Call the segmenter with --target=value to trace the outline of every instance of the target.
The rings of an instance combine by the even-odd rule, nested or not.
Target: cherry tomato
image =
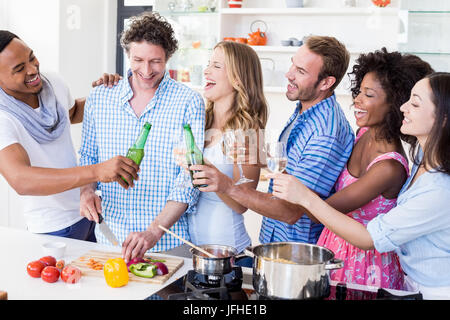
[[[27,273],[32,277],[36,278],[40,278],[42,270],[44,269],[46,265],[40,261],[36,260],[38,261],[35,261],[28,263],[27,268]]]
[[[55,267],[56,266],[56,262],[57,262],[55,258],[51,256],[46,256],[39,259],[39,261],[40,261],[46,265],[47,266],[51,266]]]
[[[72,284],[76,283],[80,280],[81,276],[81,272],[80,269],[70,265],[69,265],[65,267],[64,268],[61,273],[61,278],[64,282]]]
[[[64,260],[60,260],[58,261],[57,262],[55,266],[61,271],[64,267],[65,265],[65,261]]]
[[[41,278],[45,281],[49,283],[53,283],[59,280],[60,272],[56,267],[52,266],[48,266],[44,268],[41,273]]]

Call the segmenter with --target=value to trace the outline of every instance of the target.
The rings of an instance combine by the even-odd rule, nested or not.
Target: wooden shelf
[[[224,8],[219,12],[224,15],[370,15],[374,14],[393,15],[398,15],[398,8],[388,8],[368,7],[366,8]]]
[[[299,46],[250,46],[257,52],[262,53],[266,52],[275,53],[294,53],[298,50]],[[348,51],[352,54],[358,54],[358,55],[364,52],[369,52],[381,49],[379,48],[375,48],[372,50],[363,50],[360,48],[355,48],[347,47]],[[389,52],[390,51],[397,50],[395,49],[390,50],[388,47]]]
[[[297,46],[250,46],[257,52],[265,52],[284,53],[293,53],[297,51],[299,47]]]

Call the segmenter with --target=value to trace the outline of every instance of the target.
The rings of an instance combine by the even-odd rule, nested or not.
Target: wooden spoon
[[[203,249],[184,239],[180,237],[171,231],[160,225],[158,225],[158,227],[167,233],[168,233],[185,243],[196,250],[201,252],[209,257],[214,258],[218,258],[217,256]]]

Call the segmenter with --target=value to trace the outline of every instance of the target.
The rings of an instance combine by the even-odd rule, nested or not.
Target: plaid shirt
[[[128,100],[134,96],[127,77],[113,88],[97,87],[93,89],[86,101],[80,152],[80,166],[99,163],[119,155],[126,155],[127,151],[135,142],[144,124],[149,121],[152,125],[145,148],[145,154],[140,167],[139,180],[135,182],[135,187],[126,190],[117,183],[99,183],[98,187],[102,192],[102,210],[106,222],[121,243],[125,240],[129,233],[145,231],[146,229],[165,206],[168,200],[189,204],[188,209],[174,225],[171,230],[185,239],[189,239],[186,214],[193,210],[198,199],[199,191],[192,188],[181,189],[174,186],[181,179],[183,173],[180,167],[176,165],[173,155],[173,149],[183,129],[183,124],[190,123],[198,146],[202,151],[204,140],[204,129],[205,113],[204,102],[200,94],[177,82],[170,78],[167,71],[154,96],[140,117],[136,116]],[[150,251],[165,251],[182,244],[179,240],[166,233]],[[99,243],[110,244],[97,228],[95,234]],[[128,77],[132,76],[130,71]]]
[[[286,129],[295,120],[293,127],[287,140],[288,163],[286,168],[286,172],[296,177],[307,187],[320,195],[323,199],[328,197],[332,194],[334,185],[341,172],[350,156],[353,147],[354,135],[344,113],[336,100],[335,94],[298,115],[302,104],[299,103],[294,113],[289,120],[280,137],[284,136]],[[307,215],[304,215],[293,225],[265,217],[263,218],[259,241],[263,243],[286,241],[295,241],[315,244],[323,228],[323,224],[314,224]],[[273,180],[269,186],[269,193],[272,193]]]

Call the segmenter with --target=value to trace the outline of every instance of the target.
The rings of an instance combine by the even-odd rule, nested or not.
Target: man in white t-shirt
[[[83,240],[96,241],[93,231],[95,223],[80,216],[80,194],[79,187],[96,182],[118,182],[125,188],[129,187],[120,177],[124,177],[133,186],[132,180],[137,178],[138,167],[132,160],[118,156],[97,165],[78,167],[70,132],[70,123],[81,123],[83,119],[85,99],[73,99],[66,84],[57,76],[53,74],[42,75],[39,71],[39,62],[29,47],[15,35],[8,31],[0,30],[0,172],[15,191],[23,197],[25,221],[30,232],[50,234]]]

